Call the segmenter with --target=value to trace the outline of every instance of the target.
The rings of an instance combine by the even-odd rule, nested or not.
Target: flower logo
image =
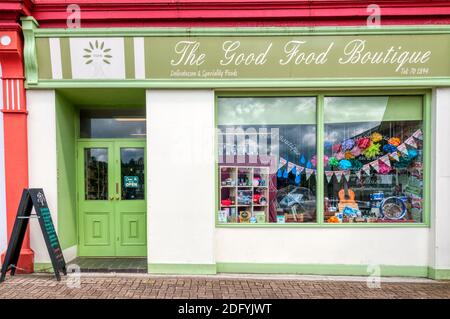
[[[84,51],[87,53],[82,57],[86,59],[85,64],[90,64],[95,61],[96,62],[102,62],[108,64],[112,63],[111,62],[110,60],[112,57],[109,52],[112,50],[109,48],[104,48],[105,44],[103,41],[100,44],[97,39],[95,42],[93,42],[89,41],[89,48],[84,48]]]

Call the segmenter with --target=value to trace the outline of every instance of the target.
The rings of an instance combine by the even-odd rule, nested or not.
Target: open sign
[[[138,188],[139,186],[139,177],[137,176],[124,176],[124,187],[127,188]]]

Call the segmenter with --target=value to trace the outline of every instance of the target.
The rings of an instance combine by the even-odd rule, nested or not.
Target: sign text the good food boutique
[[[385,78],[450,77],[450,34],[422,35],[360,35],[326,36],[232,37],[106,37],[37,39],[37,54],[40,79],[175,79],[180,80],[219,79],[278,79],[341,78]]]

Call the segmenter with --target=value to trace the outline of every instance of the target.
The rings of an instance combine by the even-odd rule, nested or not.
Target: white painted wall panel
[[[432,192],[432,227],[433,237],[430,242],[431,250],[431,267],[438,269],[450,269],[450,210],[448,201],[450,194],[450,167],[448,162],[450,157],[450,149],[449,145],[450,133],[450,88],[438,88],[433,91],[433,126],[432,124],[434,138],[432,147],[434,151],[432,158],[434,159],[433,167]]]
[[[359,229],[351,228],[332,229],[328,228],[279,228],[265,229],[261,228],[251,229],[223,229],[216,229],[216,262],[233,263],[255,263],[310,264],[387,265],[426,266],[428,261],[428,228],[363,228]]]
[[[57,168],[56,145],[56,121],[55,90],[27,90],[28,120],[28,150],[29,172],[29,184],[30,188],[35,187],[43,188],[45,193],[55,228],[58,229],[57,224]],[[35,254],[35,263],[46,263],[50,262],[47,250],[37,220],[31,219],[31,247]]]
[[[148,263],[203,264],[214,264],[214,212],[215,208],[214,161],[214,92],[207,90],[149,90],[147,94],[147,148],[148,204]]]

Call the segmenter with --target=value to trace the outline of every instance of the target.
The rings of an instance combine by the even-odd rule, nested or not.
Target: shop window
[[[282,223],[316,223],[316,167],[317,163],[316,150],[316,97],[288,97],[218,97],[218,179],[219,183],[218,198],[218,222],[222,224],[240,223],[253,224]]]
[[[424,223],[423,208],[423,115],[422,96],[382,96],[336,97],[324,97],[324,223]]]
[[[88,110],[80,110],[80,138],[146,138],[146,126],[145,109],[90,109]]]

